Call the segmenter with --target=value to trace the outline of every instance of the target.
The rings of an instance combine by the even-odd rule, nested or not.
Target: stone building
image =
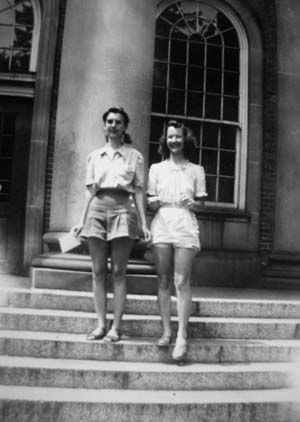
[[[157,142],[167,120],[174,117],[183,120],[193,129],[197,139],[197,155],[194,162],[202,163],[206,170],[208,194],[205,210],[198,214],[203,248],[195,264],[194,279],[205,285],[264,286],[296,287],[299,275],[300,253],[299,217],[300,213],[299,174],[300,149],[298,145],[300,88],[299,81],[300,3],[295,0],[87,0],[0,0],[0,273],[27,273],[38,256],[44,256],[42,267],[46,270],[50,268],[48,251],[55,250],[55,239],[77,222],[83,204],[86,155],[103,143],[101,115],[111,105],[124,106],[131,118],[129,130],[136,147],[144,154],[146,166],[158,160]],[[83,257],[79,254],[75,264],[69,263],[68,270],[75,272]]]

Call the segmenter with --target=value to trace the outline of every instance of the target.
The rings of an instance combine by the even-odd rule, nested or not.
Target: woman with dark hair
[[[74,233],[87,240],[92,262],[94,300],[99,325],[86,337],[90,340],[102,339],[115,342],[119,340],[121,336],[120,327],[126,299],[126,268],[134,241],[139,238],[137,219],[139,219],[142,232],[146,241],[150,239],[150,233],[147,227],[144,206],[143,193],[144,183],[144,160],[140,152],[129,145],[132,141],[130,137],[126,132],[129,122],[129,116],[122,107],[111,107],[102,116],[106,140],[106,144],[89,154],[87,161],[86,182],[87,187],[85,205],[79,224],[73,228]],[[114,291],[114,315],[110,329],[106,333],[106,291],[107,261],[109,254],[111,258],[111,275]]]
[[[157,344],[160,347],[167,347],[171,342],[171,282],[174,278],[177,297],[178,328],[175,345],[172,355],[174,360],[181,361],[187,353],[187,331],[189,318],[191,311],[191,296],[190,281],[193,262],[195,255],[200,249],[198,222],[195,213],[203,207],[206,194],[205,174],[202,166],[194,164],[189,160],[196,152],[195,141],[189,130],[183,124],[176,121],[170,121],[167,125],[166,135],[161,138],[159,151],[162,155],[164,160],[151,166],[149,171],[148,202],[151,209],[156,211],[151,225],[152,241],[156,268],[158,279],[158,302],[162,321],[163,333]]]

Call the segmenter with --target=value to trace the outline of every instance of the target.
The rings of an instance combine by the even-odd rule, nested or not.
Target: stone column
[[[278,40],[278,143],[277,166],[277,189],[275,219],[274,250],[300,253],[300,232],[299,227],[300,205],[300,123],[300,56],[299,52],[300,30],[300,2],[296,0],[277,0]]]
[[[134,140],[134,146],[142,152],[147,163],[150,116],[155,23],[155,0],[111,0],[107,1],[91,0],[73,0],[67,2],[65,28],[60,76],[54,160],[50,223],[50,231],[65,231],[78,221],[82,209],[85,189],[85,173],[86,157],[88,153],[104,144],[102,114],[109,106],[118,105],[126,108],[131,120],[128,131]]]

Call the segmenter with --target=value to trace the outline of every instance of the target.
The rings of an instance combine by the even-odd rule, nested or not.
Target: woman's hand
[[[192,209],[193,206],[195,201],[190,196],[186,194],[182,194],[180,197],[180,205],[184,206],[190,209]]]
[[[75,236],[79,236],[83,228],[83,224],[81,223],[80,223],[76,225],[71,228],[70,232]]]
[[[158,197],[156,196],[151,196],[147,198],[147,202],[150,209],[154,211],[156,211],[161,205],[161,203]]]
[[[143,237],[146,242],[149,242],[151,239],[151,233],[147,226],[142,226],[142,231]]]
[[[180,199],[180,201],[181,205],[186,207],[195,212],[198,212],[202,210],[204,206],[205,200],[205,198],[196,198],[196,200],[185,194],[183,194]]]

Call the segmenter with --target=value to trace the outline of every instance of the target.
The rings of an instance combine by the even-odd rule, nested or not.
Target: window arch
[[[150,163],[160,160],[157,150],[159,136],[163,133],[167,120],[174,118],[184,121],[193,131],[197,139],[197,155],[194,162],[201,163],[205,168],[207,177],[208,201],[211,205],[243,209],[245,205],[247,135],[247,88],[248,72],[247,68],[248,52],[248,44],[244,29],[239,21],[229,8],[226,8],[217,1],[185,0],[161,2],[159,7],[156,25],[150,145]]]
[[[36,71],[38,45],[39,41],[40,25],[40,9],[39,2],[35,0],[0,0],[0,73],[27,73]]]

